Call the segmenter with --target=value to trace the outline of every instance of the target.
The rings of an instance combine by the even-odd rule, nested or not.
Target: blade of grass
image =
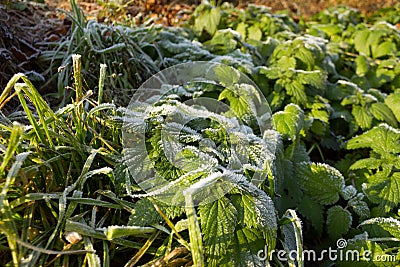
[[[160,231],[158,231],[154,233],[153,234],[146,242],[143,246],[125,265],[125,267],[131,267],[135,266],[156,239],[160,233]]]
[[[15,86],[20,102],[28,116],[32,119],[29,120],[34,127],[36,132],[38,133],[42,143],[50,147],[50,148],[54,148],[53,142],[49,132],[49,128],[47,125],[45,115],[43,111],[46,110],[50,110],[46,103],[47,108],[45,109],[43,108],[43,104],[38,100],[43,98],[37,96],[38,92],[36,90],[29,94],[28,92],[33,89],[29,85],[20,83],[16,83]],[[28,98],[32,101],[35,107],[38,114],[41,125],[41,128],[34,118],[29,108],[26,103],[21,91],[23,91],[27,94]],[[44,130],[44,135],[43,133]]]
[[[28,106],[22,93],[21,92],[25,86],[25,84],[15,84],[15,88],[17,92],[20,102],[27,116],[30,123],[33,127],[34,130],[36,134],[39,139],[40,143],[47,145],[49,145],[45,137],[41,128],[36,121],[31,111]]]
[[[204,266],[203,246],[202,241],[202,237],[199,223],[197,217],[192,196],[193,190],[190,188],[183,191],[185,199],[185,208],[186,214],[188,221],[188,226],[190,242],[190,249],[192,256],[193,262],[193,266],[200,267]]]
[[[0,226],[0,232],[4,233],[6,235],[8,243],[8,246],[11,252],[12,260],[14,266],[17,267],[19,266],[19,262],[20,258],[18,246],[16,240],[18,236],[18,232],[14,218],[13,219],[13,214],[9,206],[9,204],[7,200],[3,200],[2,203],[1,217]]]
[[[18,147],[18,145],[23,133],[23,129],[22,126],[17,123],[14,123],[12,128],[10,137],[8,141],[8,144],[7,149],[3,158],[3,161],[0,166],[0,177],[4,172],[5,168],[8,164]]]
[[[16,157],[16,161],[14,162],[7,175],[6,180],[3,186],[0,197],[0,211],[3,207],[3,203],[6,199],[7,192],[10,185],[13,184],[23,163],[27,157],[31,152],[25,152],[18,154]]]
[[[85,137],[86,133],[85,132],[83,123],[85,118],[84,117],[84,111],[83,102],[80,101],[84,98],[82,83],[81,68],[82,68],[81,55],[75,54],[72,55],[73,66],[74,84],[76,96],[75,99],[75,114],[74,118],[76,130],[76,134],[78,139],[81,143],[85,143]]]
[[[121,237],[134,236],[138,236],[140,237],[147,236],[157,231],[158,230],[151,227],[126,226],[111,226],[104,228],[93,228],[88,225],[84,223],[71,221],[72,220],[67,220],[65,226],[65,231],[70,232],[77,232],[83,236],[87,236],[98,239],[112,241],[117,240],[121,240]]]
[[[186,247],[188,249],[190,249],[190,246],[183,238],[175,228],[174,224],[172,222],[168,217],[160,208],[157,204],[153,203],[153,207],[154,206],[156,210],[161,216],[165,221],[169,227],[170,227],[172,231],[176,236],[178,238],[178,242],[182,245]]]
[[[19,239],[15,239],[16,242],[21,245],[31,250],[37,251],[41,253],[52,255],[68,255],[81,254],[85,254],[89,253],[91,254],[97,252],[92,248],[93,249],[78,250],[62,251],[58,251],[41,248],[37,246],[32,245]]]
[[[107,65],[105,64],[100,64],[100,72],[99,83],[98,88],[99,86],[98,99],[97,104],[100,105],[102,101],[104,88],[104,84],[106,75],[106,71]]]
[[[86,257],[88,264],[89,267],[100,267],[101,265],[100,257],[97,254],[93,253],[88,253],[87,252]],[[84,237],[84,245],[86,250],[94,250],[92,242],[90,238],[88,237]]]

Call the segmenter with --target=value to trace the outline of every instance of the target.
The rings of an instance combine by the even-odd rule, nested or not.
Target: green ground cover
[[[325,10],[308,21],[294,22],[286,13],[273,14],[265,7],[249,6],[247,10],[239,10],[226,3],[216,7],[207,3],[199,5],[188,22],[181,28],[152,25],[128,26],[122,24],[108,25],[88,20],[72,0],[72,30],[64,40],[46,43],[48,50],[42,52],[39,59],[49,80],[55,88],[52,94],[43,96],[23,74],[16,74],[0,94],[0,262],[3,266],[127,266],[159,264],[157,266],[319,266],[400,266],[400,30],[395,26],[400,20],[400,5],[380,11],[366,18],[356,10],[344,7]],[[193,208],[185,208],[168,205],[141,191],[123,159],[130,156],[124,149],[122,133],[127,107],[137,88],[154,73],[175,65],[195,61],[223,63],[244,73],[257,84],[272,109],[271,128],[263,135],[254,127],[253,108],[239,90],[221,90],[217,87],[194,86],[177,90],[171,98],[162,99],[144,113],[150,125],[146,131],[146,147],[157,173],[168,180],[198,181],[216,173],[223,175],[234,185],[231,191],[216,201]],[[202,162],[210,170],[176,169],[167,159],[160,143],[163,112],[199,96],[206,96],[227,104],[246,125],[250,159],[242,174],[233,173],[226,151],[228,143],[220,125],[206,120],[198,120],[187,126],[186,138],[180,141],[186,148],[181,158],[190,162]],[[304,261],[299,257],[282,259],[274,253],[267,262],[258,254],[267,246],[269,250],[295,250],[299,256],[305,250],[343,249],[337,253],[370,251],[369,260],[361,257],[358,262],[328,256],[317,262]],[[201,141],[212,139],[217,146],[211,153],[202,151]],[[229,71],[221,76],[225,87],[233,87],[235,77]],[[256,186],[248,180],[257,173],[266,178]],[[18,98],[18,105],[4,111],[12,98]],[[274,152],[271,161],[262,161],[270,151]],[[233,121],[233,115],[226,113],[223,118]],[[346,246],[340,245],[337,240],[346,241]]]

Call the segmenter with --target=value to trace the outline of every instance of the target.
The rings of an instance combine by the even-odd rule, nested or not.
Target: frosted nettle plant
[[[267,246],[273,250],[277,236],[277,220],[275,208],[271,197],[274,193],[274,181],[272,170],[276,144],[279,137],[277,132],[270,130],[271,122],[271,111],[262,93],[251,80],[233,68],[219,63],[193,62],[174,66],[159,73],[143,84],[136,92],[129,106],[124,111],[123,139],[124,143],[124,163],[129,170],[126,186],[128,194],[133,198],[142,197],[136,204],[136,213],[131,216],[131,224],[144,224],[140,213],[147,214],[146,224],[151,224],[151,218],[160,219],[147,211],[152,208],[151,200],[164,207],[171,220],[185,211],[187,217],[192,257],[195,265],[200,266],[206,261],[209,266],[222,266],[234,262],[235,266],[265,266],[264,260],[256,255]],[[147,194],[132,194],[131,185],[136,183]]]

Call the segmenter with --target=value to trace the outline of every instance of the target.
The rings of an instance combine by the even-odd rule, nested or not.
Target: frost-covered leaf
[[[344,209],[340,206],[336,205],[328,209],[327,214],[327,229],[328,233],[331,238],[331,239],[335,240],[341,237],[342,235],[346,234],[351,226],[352,222],[352,217],[350,212],[349,211]]]
[[[357,192],[356,188],[354,186],[350,185],[349,186],[345,186],[341,192],[342,197],[346,200],[348,200],[356,196]]]
[[[301,187],[307,195],[313,199],[321,204],[326,205],[333,204],[339,200],[339,193],[341,193],[345,185],[343,176],[339,171],[332,167],[326,164],[303,162],[305,163],[296,164],[296,176],[299,178]]]
[[[199,208],[200,219],[202,232],[204,235],[204,243],[206,246],[207,260],[208,266],[219,266],[220,262],[227,254],[229,242],[234,238],[234,234],[237,221],[237,211],[230,201],[225,196],[215,201],[201,206]]]
[[[218,165],[218,160],[215,158],[201,151],[195,147],[191,146],[187,146],[180,151],[174,158],[174,164],[182,170],[186,172],[194,171],[198,169],[204,169],[206,166],[211,169]]]
[[[304,124],[304,113],[302,109],[298,106],[294,104],[290,104],[285,107],[284,111],[276,112],[273,116],[272,122],[275,129],[284,137],[290,140],[294,140],[298,138],[297,137]]]
[[[242,175],[236,174],[230,171],[225,171],[226,178],[231,182],[236,185],[244,194],[249,194],[252,198],[247,198],[243,201],[247,202],[242,204],[235,202],[240,205],[245,206],[246,204],[246,216],[252,216],[250,211],[248,211],[249,207],[252,207],[254,211],[254,215],[256,215],[257,227],[264,237],[269,247],[271,248],[275,247],[275,245],[277,234],[277,225],[275,209],[274,204],[270,197],[263,191],[257,187]],[[254,219],[250,219],[249,226],[254,225]]]
[[[99,256],[95,253],[87,253],[87,263],[89,267],[100,267],[101,265],[101,261]],[[84,248],[87,250],[91,251],[95,251],[93,245],[91,238],[87,237],[84,237]]]
[[[287,258],[289,263],[293,266],[303,266],[303,257],[302,259],[303,251],[303,244],[302,225],[301,221],[294,210],[288,209],[282,219],[287,219],[287,223],[282,226],[283,230],[284,238],[283,246],[287,253],[287,255],[294,256],[289,254],[292,251],[296,251],[295,258],[293,261],[290,257]]]
[[[348,206],[352,207],[355,213],[359,216],[360,216],[360,220],[364,220],[370,217],[370,210],[367,203],[366,202],[362,200],[357,198],[352,198],[354,199],[350,199],[348,203]]]
[[[236,49],[238,45],[238,41],[241,37],[239,33],[230,29],[222,29],[224,30],[220,30],[216,31],[212,39],[204,43],[204,44],[208,50],[213,53],[218,54],[225,55],[232,52]]]

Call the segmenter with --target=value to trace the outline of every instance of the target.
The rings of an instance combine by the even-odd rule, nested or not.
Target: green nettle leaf
[[[262,32],[258,26],[254,25],[253,25],[247,28],[247,36],[250,40],[251,39],[259,41],[262,39]]]
[[[304,105],[307,103],[307,95],[305,91],[305,87],[300,81],[296,80],[292,80],[285,84],[285,88],[287,91],[288,95],[289,95],[293,96],[295,100]]]
[[[195,20],[194,26],[194,30],[200,35],[202,33],[203,29],[211,35],[215,35],[214,34],[217,30],[221,17],[220,11],[217,9],[209,5],[204,5],[197,7],[200,9],[197,11],[201,14],[198,14]]]
[[[396,129],[385,124],[381,124],[375,127],[359,136],[352,138],[347,144],[347,149],[370,148],[375,152],[381,155],[386,155],[390,153],[400,153],[400,132]]]
[[[230,29],[223,29],[225,30],[220,30],[216,31],[212,39],[204,43],[204,44],[210,51],[215,53],[218,54],[226,54],[232,52],[236,49],[238,44],[238,40],[240,39],[240,34]]]
[[[255,115],[257,112],[252,93],[258,94],[258,92],[254,92],[254,87],[249,85],[241,84],[240,85],[236,85],[230,88],[223,90],[219,96],[218,100],[222,100],[227,99],[229,102],[230,109],[236,114],[232,114],[236,117],[238,117],[249,125],[251,125],[251,120],[256,120]]]
[[[266,243],[271,250],[275,247],[275,243],[277,227],[276,225],[270,223],[271,219],[275,217],[273,207],[271,206],[272,202],[266,195],[252,196],[245,194],[241,195],[232,195],[232,202],[238,212],[238,229],[235,233],[237,240],[232,244],[234,251],[232,254],[235,262],[239,264],[234,266],[249,266],[247,265],[239,265],[244,264],[242,260],[246,259],[246,263],[250,263],[255,264],[261,260],[256,258],[258,251],[263,250]],[[257,245],[258,249],[254,250],[254,245]],[[244,258],[240,259],[239,255]],[[247,245],[248,247],[242,248]]]
[[[304,196],[301,202],[298,207],[300,214],[302,215],[310,221],[318,234],[320,237],[323,231],[324,219],[323,213],[324,215],[324,209],[322,205],[317,202],[313,201],[309,196]]]
[[[247,25],[246,23],[242,22],[241,22],[237,25],[236,30],[237,32],[241,34],[243,40],[245,40],[247,35],[246,33]]]
[[[162,223],[163,219],[156,210],[152,202],[148,198],[144,198],[137,201],[134,206],[134,209],[131,215],[130,214],[128,225],[131,226],[143,226]],[[154,200],[156,203],[167,216],[168,218],[173,219],[179,216],[183,213],[183,207],[170,205],[165,204],[165,203]]]
[[[336,205],[328,209],[327,214],[327,230],[330,237],[334,240],[340,238],[342,235],[346,234],[351,226],[352,222],[352,218],[351,213],[347,210],[344,209],[340,206]]]
[[[295,69],[296,67],[296,59],[285,55],[280,58],[279,59],[276,64],[278,67],[284,70]]]
[[[336,203],[339,199],[339,194],[343,189],[345,185],[344,179],[341,173],[336,169],[326,164],[305,162],[295,165],[296,174],[300,182],[301,187],[308,196],[312,199],[324,205],[328,205]]]
[[[389,107],[386,104],[379,102],[371,104],[371,105],[369,109],[373,116],[377,119],[381,121],[384,121],[393,127],[397,127],[398,125],[396,118]]]
[[[286,148],[284,152],[286,158],[291,160],[294,163],[298,163],[310,161],[310,158],[308,154],[304,143],[293,143],[286,147]]]
[[[280,78],[282,74],[282,69],[278,67],[274,67],[268,68],[264,66],[260,66],[262,67],[258,67],[259,71],[259,73],[264,75],[269,79],[275,80]],[[294,62],[295,64],[295,61]]]
[[[373,117],[368,112],[366,108],[361,106],[355,105],[354,105],[352,109],[352,114],[354,117],[357,124],[363,129],[367,129],[371,128],[372,124]]]
[[[225,87],[229,87],[238,82],[240,77],[240,72],[228,66],[224,65],[218,65],[218,66],[214,68],[214,70],[216,77],[221,84]]]
[[[367,158],[356,161],[354,164],[353,163],[350,167],[351,170],[364,169],[364,168],[371,169],[377,169],[381,166],[382,162],[382,160],[374,158]]]
[[[326,74],[323,72],[319,70],[312,71],[308,71],[296,70],[297,78],[302,84],[312,85],[315,88],[320,89],[324,89],[326,86]]]
[[[387,177],[384,173],[382,174],[378,172],[376,175],[372,176],[368,179],[368,183],[363,183],[363,189],[369,199],[374,203],[379,204],[379,207],[383,214],[385,214],[389,212],[400,203],[400,172],[394,172],[391,176]]]
[[[359,76],[365,76],[365,75],[369,70],[369,63],[367,59],[364,55],[360,55],[355,59],[356,69],[356,74]]]
[[[130,216],[128,225],[133,226],[144,226],[162,222],[163,220],[162,218],[156,210],[150,200],[144,198],[139,200],[135,203],[135,204],[133,213]]]
[[[389,56],[395,54],[396,50],[396,44],[392,42],[386,41],[376,46],[376,49],[373,50],[373,54],[374,58],[379,58],[385,56]]]
[[[252,228],[256,228],[258,227],[257,222],[257,217],[258,215],[256,214],[255,205],[254,201],[252,197],[248,195],[233,195],[231,199],[231,200],[233,204],[237,210],[238,211],[239,219],[238,223],[248,226]]]
[[[292,161],[285,159],[279,159],[275,161],[276,168],[276,174],[273,175],[276,176],[276,184],[275,182],[276,192],[282,197],[276,198],[275,202],[277,207],[280,212],[284,212],[289,208],[293,208],[297,207],[303,197],[303,193],[294,174],[294,169]]]
[[[266,266],[265,263],[259,255],[259,251],[264,251],[265,247],[265,242],[260,236],[258,230],[251,228],[242,228],[241,229],[239,225],[232,243],[231,249],[231,253],[232,259],[234,263],[233,266],[242,267],[254,266],[255,267],[262,267]],[[233,265],[231,261],[217,266],[225,266],[229,267]]]
[[[319,24],[314,26],[312,26],[322,31],[325,33],[329,36],[334,36],[340,34],[343,30],[342,25],[334,24]]]
[[[207,248],[207,258],[208,266],[220,266],[220,264],[229,262],[229,255],[227,255],[228,245],[234,237],[235,228],[237,221],[237,211],[230,201],[225,196],[216,201],[200,206],[199,210],[202,232],[204,235],[204,242]]]
[[[398,239],[400,239],[400,220],[399,220],[392,218],[374,218],[370,219],[361,223],[360,226],[365,225],[376,225],[380,227],[391,234],[394,237]]]
[[[303,127],[304,123],[304,112],[300,107],[295,104],[290,104],[285,107],[284,111],[277,112],[273,115],[272,122],[275,129],[284,137],[290,140],[294,140],[297,139],[300,131]]]
[[[391,109],[398,122],[400,122],[400,92],[396,92],[387,96],[387,97],[384,101],[387,106]]]
[[[295,57],[302,61],[308,68],[309,69],[313,66],[315,65],[315,61],[313,53],[303,44],[300,46],[296,46],[299,48],[297,49],[296,50]]]
[[[371,52],[371,46],[376,44],[374,43],[377,42],[379,37],[380,37],[376,31],[372,31],[368,29],[363,30],[357,31],[354,37],[354,41],[355,49],[362,54],[366,56],[372,56]]]

